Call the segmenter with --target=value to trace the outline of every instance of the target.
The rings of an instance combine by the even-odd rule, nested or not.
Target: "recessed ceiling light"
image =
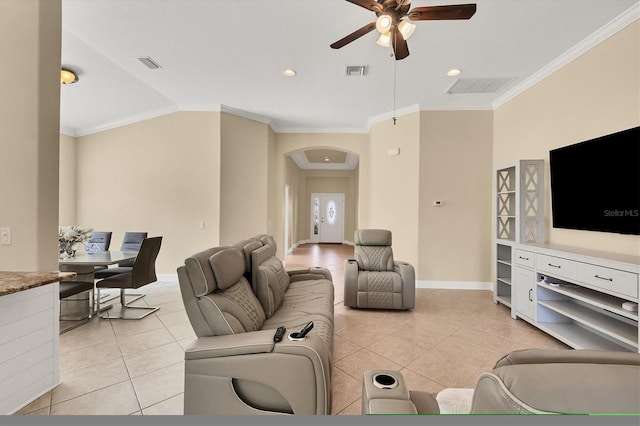
[[[287,77],[292,77],[296,75],[296,71],[291,69],[287,69],[283,71],[283,75]]]
[[[325,155],[324,161],[326,162],[330,162],[330,158],[326,156]]]
[[[452,77],[453,77],[457,76],[461,74],[461,70],[459,69],[452,69],[447,72],[447,76]]]

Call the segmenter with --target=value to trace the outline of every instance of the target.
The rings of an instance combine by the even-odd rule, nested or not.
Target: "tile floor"
[[[523,321],[511,319],[508,308],[493,303],[491,291],[423,289],[416,290],[416,309],[409,311],[357,310],[343,307],[343,292],[344,260],[353,256],[353,247],[346,245],[309,245],[300,246],[286,258],[287,269],[294,269],[298,266],[325,266],[332,272],[335,288],[334,366],[332,379],[332,414],[358,416],[361,412],[361,382],[364,369],[388,369],[401,371],[410,388],[436,392],[448,387],[474,387],[477,376],[492,367],[496,360],[504,354],[516,349],[536,347],[547,348],[568,348],[563,344]],[[45,415],[93,414],[146,415],[183,414],[184,348],[196,338],[185,312],[177,282],[160,281],[140,289],[147,294],[141,301],[161,309],[141,321],[93,320],[60,336],[60,359],[62,384],[22,409],[18,414]]]

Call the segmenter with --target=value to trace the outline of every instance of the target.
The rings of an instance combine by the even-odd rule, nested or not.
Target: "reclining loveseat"
[[[210,415],[247,414],[331,414],[331,373],[332,369],[334,289],[330,272],[324,268],[310,268],[288,272],[276,255],[276,243],[271,235],[259,235],[229,246],[216,247],[201,251],[187,258],[184,265],[177,268],[180,287],[187,314],[198,339],[185,350],[185,374],[184,413]],[[298,332],[311,322],[312,330],[300,340],[289,336],[292,332]],[[274,339],[278,327],[285,327],[286,331],[279,342]]]
[[[468,402],[456,405],[466,409],[455,411],[442,411],[442,406],[447,404],[441,396],[453,389],[446,389],[435,395],[421,391],[409,391],[401,374],[395,371],[366,371],[364,375],[362,405],[363,414],[475,414],[640,414],[640,353],[591,350],[560,350],[528,349],[511,352],[498,361],[492,371],[481,374]]]

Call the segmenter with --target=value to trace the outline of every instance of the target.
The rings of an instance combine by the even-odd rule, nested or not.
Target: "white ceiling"
[[[375,31],[336,51],[328,45],[375,19],[374,13],[343,0],[63,0],[62,64],[79,71],[79,83],[61,86],[61,128],[64,133],[79,136],[175,111],[227,111],[268,122],[276,132],[366,132],[375,120],[419,109],[493,109],[640,16],[640,0],[476,0],[477,12],[469,21],[420,21],[408,42],[410,57],[396,62],[390,57],[391,49],[377,46]],[[457,79],[445,76],[450,68],[461,68],[460,78],[486,79],[509,78],[510,82],[494,93],[446,94]],[[471,0],[451,1],[413,0],[412,7],[475,2]],[[367,65],[365,77],[346,77],[346,65]],[[149,70],[135,58],[150,55],[163,69]],[[287,78],[281,74],[287,68],[296,69],[297,77]],[[397,78],[394,100],[394,67]]]

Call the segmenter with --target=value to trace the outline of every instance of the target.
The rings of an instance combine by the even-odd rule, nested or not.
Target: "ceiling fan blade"
[[[382,12],[383,8],[381,4],[373,0],[346,0],[349,2],[357,5],[369,10],[373,11],[377,11]]]
[[[392,44],[394,52],[395,58],[397,60],[401,60],[409,56],[408,46],[406,41],[399,30],[394,26],[393,33]]]
[[[421,7],[417,7],[409,11],[407,15],[409,19],[414,21],[427,20],[448,20],[469,19],[476,13],[476,4],[463,4],[461,5],[429,6]]]
[[[338,49],[359,38],[375,29],[375,21],[364,26],[341,39],[337,41],[329,46],[334,49]]]

